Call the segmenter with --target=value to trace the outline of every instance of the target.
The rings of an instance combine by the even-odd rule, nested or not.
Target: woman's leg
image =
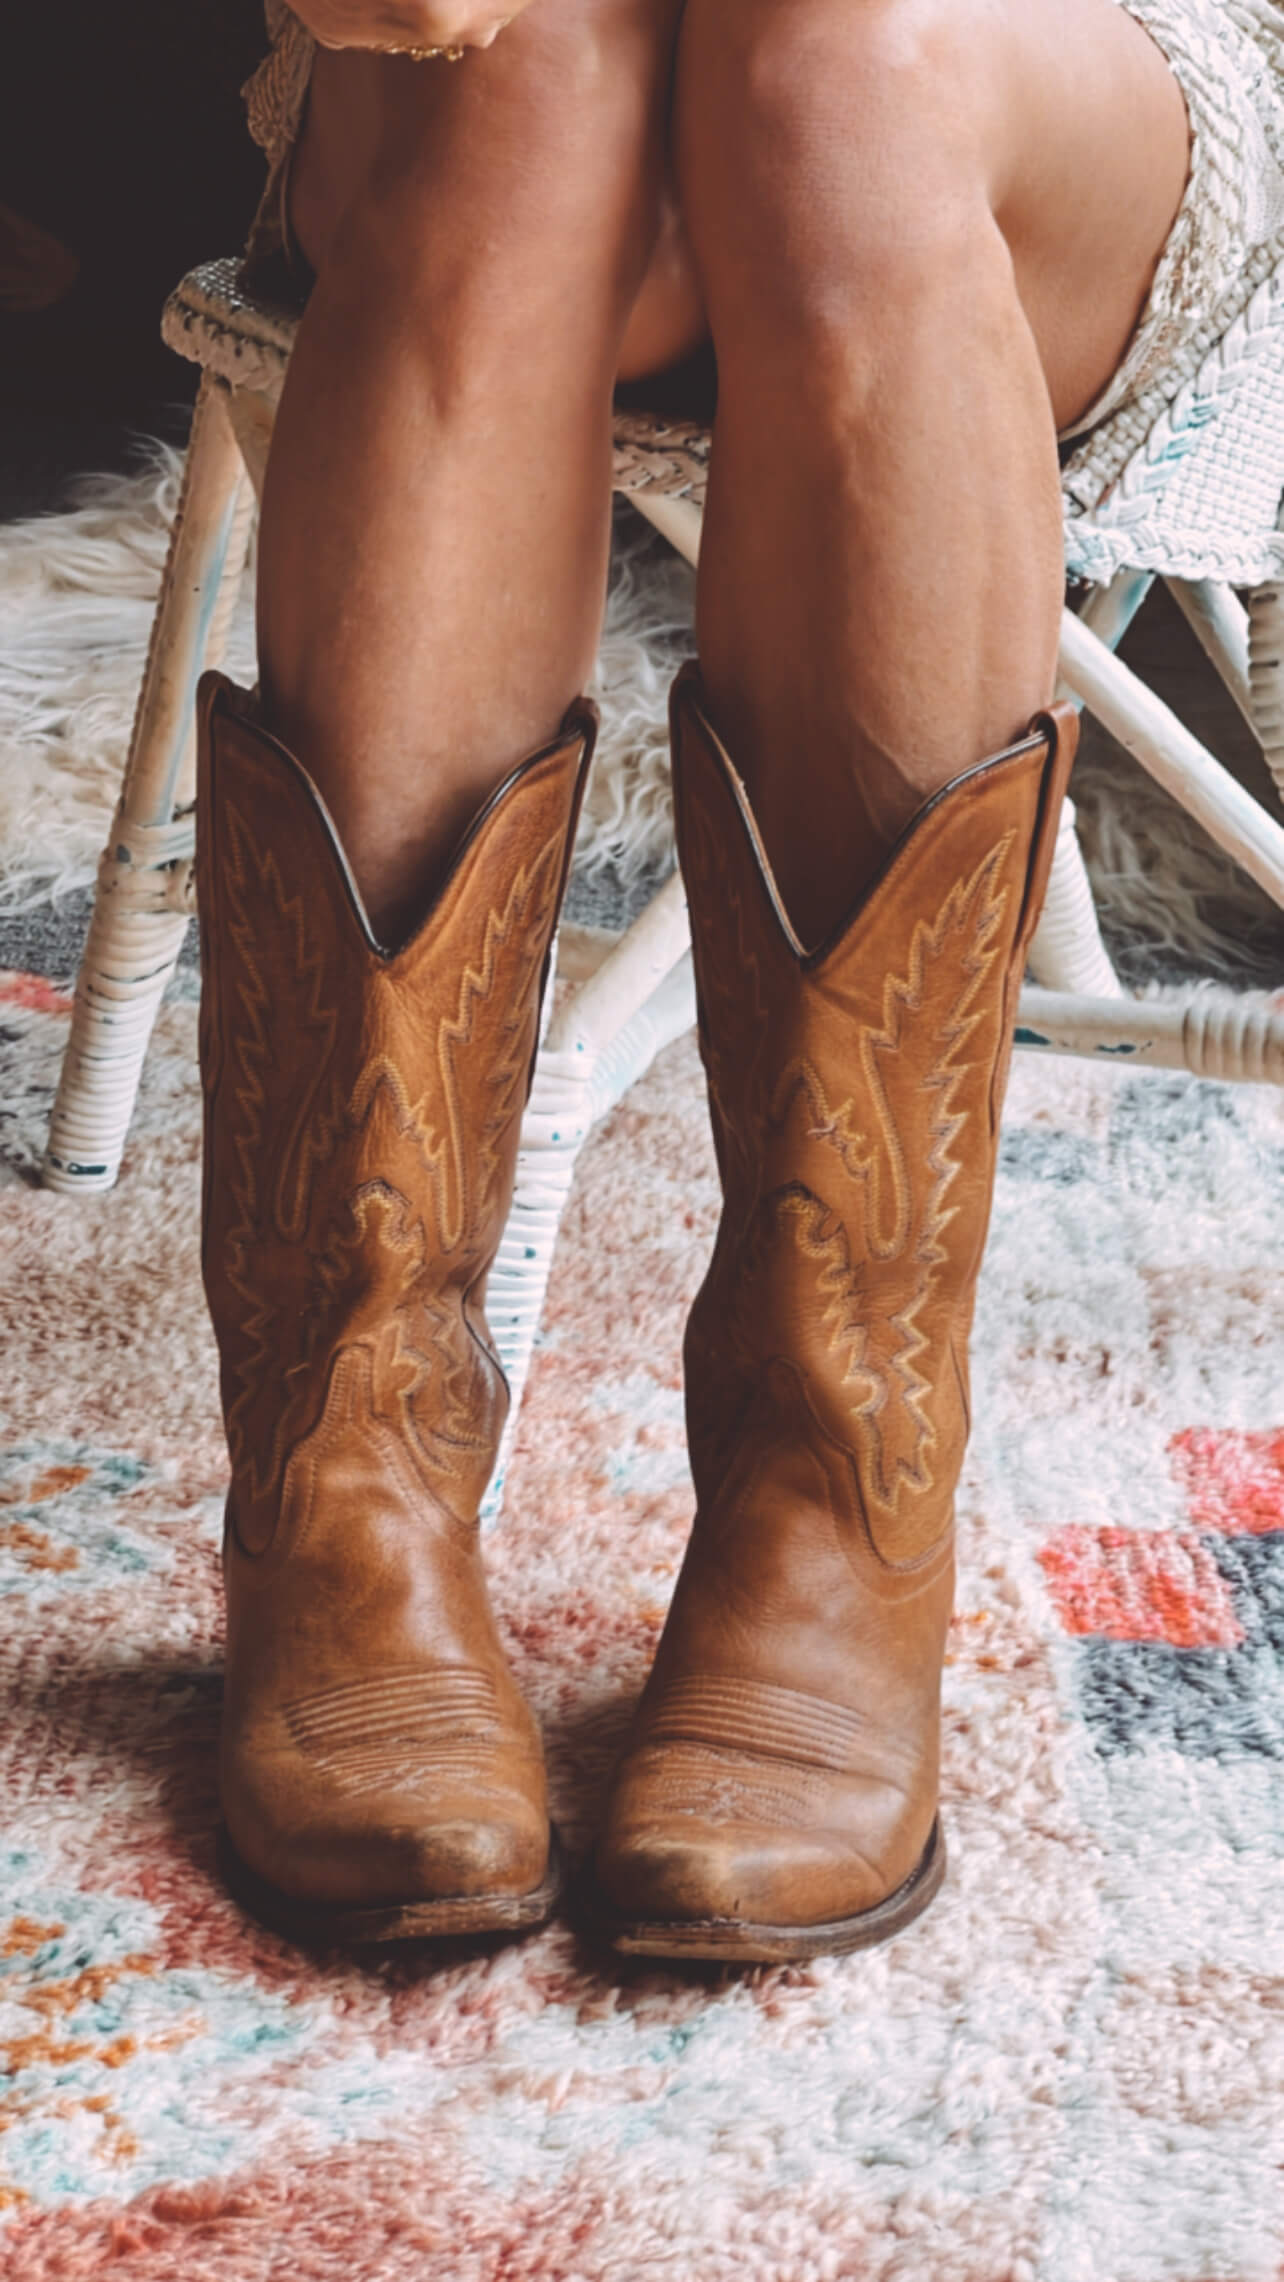
[[[218,1347],[231,1468],[224,1561],[228,1621],[220,1766],[227,1876],[247,1904],[288,1933],[378,1940],[513,1929],[545,1917],[558,1887],[539,1735],[510,1670],[488,1600],[478,1521],[509,1398],[480,1302],[507,1218],[547,957],[594,735],[590,708],[568,706],[590,666],[606,582],[611,383],[656,232],[673,12],[668,0],[558,0],[458,67],[325,59],[299,170],[298,222],[319,278],[299,334],[270,461],[262,537],[262,709],[213,678],[202,701],[198,886],[203,966],[202,1059],[206,1097],[203,1265]],[[389,959],[360,926],[324,812],[285,744],[323,791]]]
[[[295,177],[295,221],[319,274],[293,353],[270,460],[262,520],[259,611],[262,689],[267,722],[303,758],[329,804],[378,931],[396,936],[488,790],[518,759],[551,735],[591,668],[604,596],[609,530],[611,393],[627,328],[660,228],[666,115],[677,0],[560,0],[518,19],[493,47],[456,65],[321,54]]]
[[[1117,365],[1138,316],[1188,172],[1184,101],[1159,51],[1113,0],[795,0],[689,0],[680,43],[675,140],[679,187],[718,354],[719,409],[699,586],[699,647],[712,715],[745,774],[786,898],[804,934],[815,938],[834,920],[924,797],[968,761],[1001,745],[1051,695],[1062,588],[1055,432],[1089,405]]]
[[[597,1850],[598,1877],[624,1950],[783,1962],[886,1938],[927,1906],[944,1873],[938,1804],[941,1675],[953,1597],[953,1504],[969,1427],[968,1336],[989,1211],[1016,1000],[1049,864],[1075,734],[1069,709],[1023,732],[1051,695],[1062,589],[1055,433],[1107,380],[1132,328],[1186,175],[1183,105],[1154,49],[1107,0],[688,0],[678,73],[677,172],[718,356],[720,392],[698,605],[701,664],[675,690],[674,786],[724,1214],[687,1330],[684,1377],[697,1517]]]

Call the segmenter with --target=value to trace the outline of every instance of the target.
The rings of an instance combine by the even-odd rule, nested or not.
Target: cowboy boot
[[[203,964],[201,1056],[205,1095],[203,1269],[218,1346],[231,1475],[223,1550],[228,1634],[221,1756],[224,1871],[236,1895],[264,1920],[298,1939],[369,1941],[525,1927],[546,1917],[556,1894],[540,1740],[498,1639],[481,1566],[478,1515],[507,1409],[507,1388],[483,1318],[485,1284],[508,1213],[543,988],[597,718],[587,705],[572,709],[557,740],[517,769],[479,812],[418,930],[394,952],[376,944],[328,814],[303,767],[257,723],[252,702],[220,676],[206,676],[201,693],[198,896]]]
[[[938,1811],[940,1678],[953,1594],[953,1499],[968,1432],[968,1336],[991,1203],[1002,1098],[1026,953],[1045,887],[1077,726],[1069,707],[1041,717],[1025,740],[962,774],[926,804],[846,921],[815,951],[804,951],[783,909],[741,780],[702,711],[699,676],[688,666],[674,688],[673,745],[679,848],[691,908],[701,1043],[725,1204],[711,1264],[689,1321],[685,1351],[687,1419],[698,1511],[669,1616],[614,1786],[595,1859],[598,1898],[617,1948],[660,1955],[783,1961],[865,1946],[895,1933],[928,1905],[944,1874]]]

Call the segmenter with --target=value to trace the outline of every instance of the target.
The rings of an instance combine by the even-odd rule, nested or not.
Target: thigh
[[[1118,366],[1140,314],[1188,178],[1189,136],[1184,98],[1159,48],[1115,0],[789,0],[687,0],[678,56],[675,137],[679,176],[717,329],[717,271],[731,276],[733,301],[756,291],[765,243],[784,249],[805,290],[808,269],[836,307],[842,302],[840,267],[882,261],[892,290],[898,250],[919,257],[926,230],[945,248],[952,230],[965,242],[973,212],[987,205],[1006,239],[1021,299],[1040,352],[1058,426],[1068,425],[1099,393]]]

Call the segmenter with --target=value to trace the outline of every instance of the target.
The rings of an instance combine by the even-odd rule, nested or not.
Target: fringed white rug
[[[85,479],[69,512],[0,528],[0,911],[91,884],[120,778],[179,479],[178,455],[153,443],[138,475]],[[1177,971],[1273,982],[1277,977],[1253,966],[1252,946],[1279,936],[1278,917],[1258,892],[1123,754],[1089,729],[1074,783],[1083,836],[1102,914],[1137,980]],[[631,512],[621,509],[595,692],[603,706],[603,732],[580,837],[577,874],[619,896],[672,859],[667,756],[667,694],[675,669],[692,647],[693,574]],[[248,577],[224,663],[241,680],[255,678],[251,581]]]
[[[181,471],[178,455],[155,443],[138,475],[83,479],[70,511],[0,528],[0,899],[22,902],[90,885],[119,785]],[[603,732],[580,840],[579,868],[635,879],[672,858],[667,751],[667,694],[672,677],[691,646],[692,573],[636,519],[621,517],[594,693],[603,707]],[[223,665],[239,680],[255,680],[252,578],[247,577]]]

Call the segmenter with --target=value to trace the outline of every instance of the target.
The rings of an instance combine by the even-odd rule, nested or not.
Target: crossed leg
[[[1186,175],[1183,106],[1156,51],[1107,0],[1017,8],[975,0],[688,0],[677,73],[676,176],[719,361],[720,393],[698,610],[701,667],[675,693],[675,791],[723,1211],[684,1343],[684,1385],[696,1515],[651,1672],[612,1782],[593,1858],[603,1918],[623,1951],[783,1963],[888,1937],[928,1905],[944,1871],[939,1804],[940,1681],[953,1596],[953,1505],[969,1424],[967,1344],[992,1191],[1012,1017],[1073,743],[1064,726],[1023,734],[1051,695],[1062,584],[1055,425],[1083,409],[1117,365]],[[1107,259],[1112,221],[1090,172],[1109,109],[1092,101],[1130,76],[1134,109],[1152,92],[1173,132],[1141,178],[1113,169],[1133,259]],[[742,803],[748,801],[795,929],[780,927]],[[1060,119],[1074,73],[1090,117],[1069,157]],[[894,866],[883,858],[915,818]]]
[[[1050,694],[1060,593],[1055,437],[1117,367],[1186,177],[1186,115],[1161,58],[1112,0],[540,0],[487,52],[445,70],[345,56],[321,63],[298,173],[296,223],[319,277],[292,362],[268,473],[261,544],[260,654],[267,725],[300,755],[326,798],[380,936],[404,937],[479,803],[516,762],[550,740],[591,665],[606,577],[613,384],[712,335],[721,387],[698,615],[707,709],[742,771],[786,900],[804,939],[825,934],[925,797],[1012,737]],[[1056,815],[1056,739],[1032,740],[932,810],[866,933],[855,918],[820,975],[760,919],[765,901],[745,876],[739,797],[686,680],[679,702],[680,806],[727,1212],[686,1345],[699,1511],[642,1717],[660,1751],[619,1776],[605,1843],[620,1907],[677,1876],[684,1921],[743,1918],[751,1863],[761,1923],[813,1947],[827,1923],[858,1937],[912,1874],[914,1911],[933,1891],[937,1686],[948,1604],[950,1504],[966,1431],[966,1344],[1038,838]],[[520,775],[451,875],[444,924],[385,967],[353,933],[305,791],[252,721],[214,700],[204,798],[226,765],[278,807],[260,923],[315,910],[337,963],[351,1070],[307,1143],[334,1190],[312,1249],[287,1243],[280,1205],[259,1247],[237,1227],[209,1251],[215,1289],[263,1321],[247,1261],[306,1270],[317,1310],[289,1400],[325,1413],[335,1566],[302,1560],[303,1597],[263,1596],[264,1655],[238,1650],[276,1721],[293,1644],[303,1642],[334,1735],[336,1658],[361,1709],[349,1740],[363,1770],[415,1702],[427,1724],[369,1827],[387,1851],[372,1902],[455,1907],[458,1856],[418,1830],[460,1740],[433,1708],[460,1674],[459,1642],[489,1640],[472,1517],[428,1482],[446,1533],[425,1550],[423,1501],[404,1499],[406,1375],[444,1441],[463,1367],[438,1371],[402,1332],[412,1302],[479,1360],[471,1316],[502,1221],[543,945],[503,918],[564,853],[581,728]],[[266,1067],[295,1119],[294,1067],[317,1034],[317,968],[278,950],[273,990],[215,984],[206,1047],[248,1077],[210,1090],[214,1218],[257,1137]],[[439,1246],[414,1203],[435,1118],[484,1177],[472,1224]],[[334,1804],[324,1767],[321,1804],[253,1824],[262,1875],[315,1900],[316,1834]],[[545,1823],[532,1729],[508,1696],[507,1737],[530,1872]],[[254,945],[254,912],[221,923],[208,834],[202,922],[211,977]],[[860,1109],[852,1040],[886,1044],[885,977],[913,975],[895,1048]],[[693,1739],[716,1760],[703,1860],[685,1793]],[[465,1814],[469,1891],[497,1876],[493,1830]],[[337,1577],[395,1615],[389,1631],[335,1617]],[[387,1042],[451,1080],[424,1115]],[[313,1370],[318,1357],[360,1354],[351,1377]],[[344,1516],[376,1547],[361,1577]],[[524,978],[507,1005],[499,945]],[[509,1686],[488,1648],[489,1702]],[[736,1955],[769,1955],[750,1926]]]
[[[1054,432],[1088,406],[1119,363],[1187,176],[1187,127],[1181,95],[1156,47],[1110,0],[764,0],[545,0],[457,69],[323,55],[297,172],[296,225],[320,272],[292,362],[269,471],[259,568],[263,692],[274,724],[306,757],[333,811],[378,926],[397,932],[488,787],[553,729],[588,672],[600,619],[608,539],[609,413],[614,380],[676,361],[712,329],[721,388],[697,620],[710,709],[743,767],[787,900],[805,933],[821,932],[932,785],[1008,737],[1050,693],[1060,589]],[[691,252],[665,188],[671,97],[673,167]],[[803,753],[810,798],[794,797]]]

